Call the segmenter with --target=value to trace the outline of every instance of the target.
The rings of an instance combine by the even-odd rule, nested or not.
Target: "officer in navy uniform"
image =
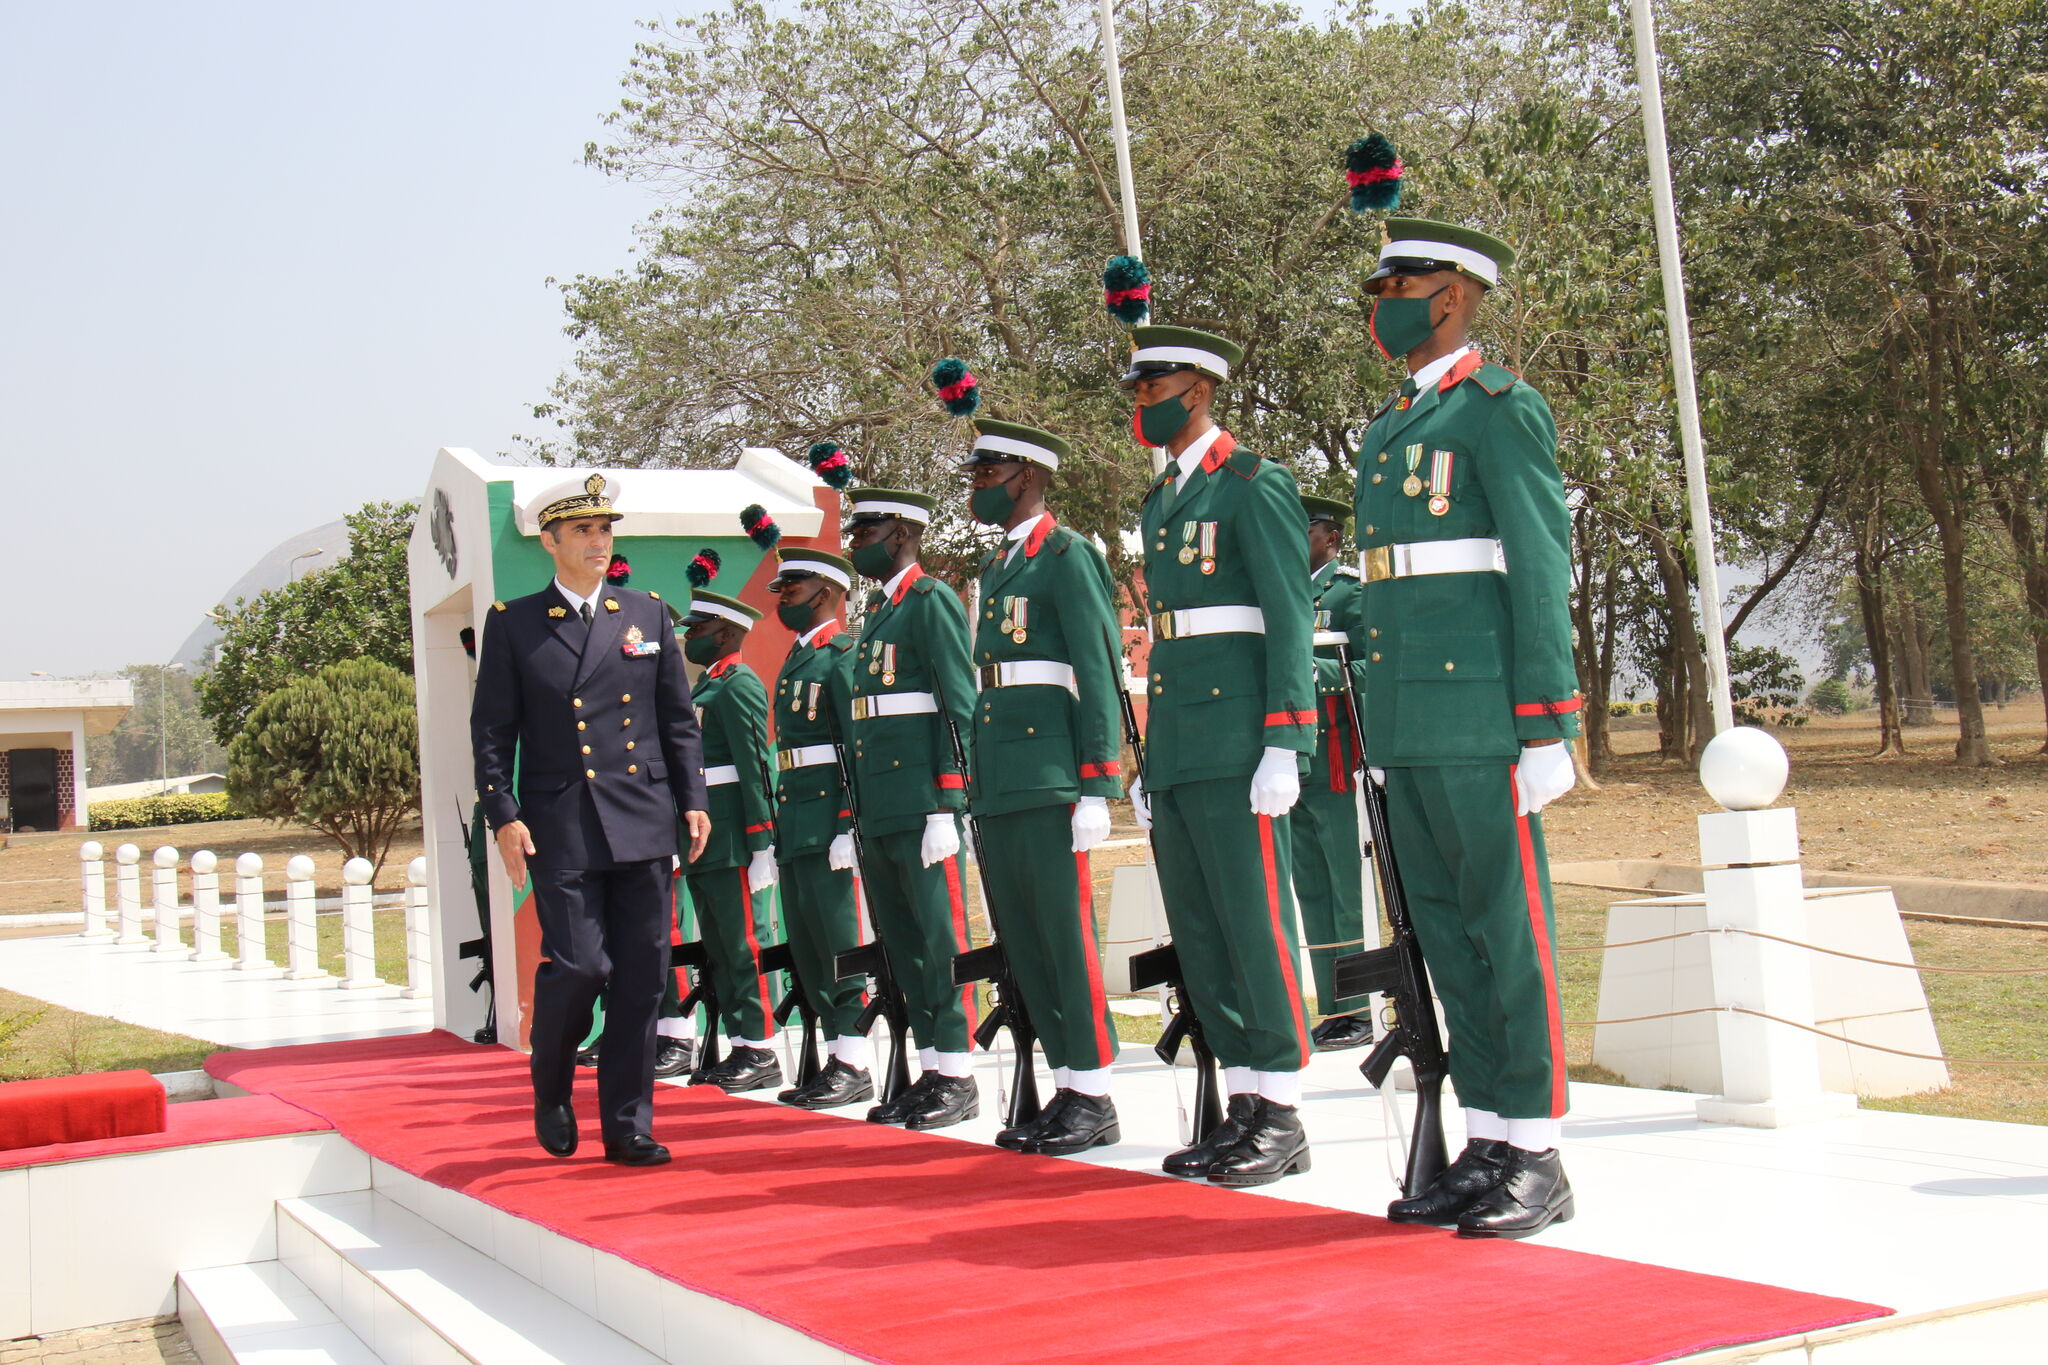
[[[651,1136],[656,1017],[669,967],[670,883],[681,810],[694,862],[710,833],[698,722],[667,609],[655,594],[606,586],[616,513],[605,476],[594,474],[539,498],[539,541],[556,565],[555,581],[533,595],[492,605],[482,637],[471,721],[477,787],[510,881],[520,888],[530,873],[542,940],[530,1037],[536,1137],[549,1154],[568,1157],[579,1143],[571,1100],[576,1048],[589,1030],[594,1002],[609,987],[597,1080],[605,1159],[625,1165],[661,1165],[671,1154]]]

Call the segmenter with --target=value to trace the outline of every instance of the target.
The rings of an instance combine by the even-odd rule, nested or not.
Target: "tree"
[[[187,671],[147,663],[127,666],[120,673],[134,685],[134,705],[109,735],[87,737],[91,785],[102,786],[139,781],[160,776],[222,771],[226,755],[198,710],[194,680]],[[160,731],[161,719],[168,719],[168,728]]]
[[[223,630],[211,668],[197,681],[200,708],[223,746],[231,744],[261,700],[280,687],[330,663],[348,659],[372,659],[411,676],[412,648],[406,552],[417,505],[375,502],[346,517],[350,550],[331,567],[215,612]]]
[[[253,709],[229,748],[229,794],[236,807],[255,815],[307,825],[336,839],[348,857],[367,857],[381,869],[398,826],[418,808],[419,778],[414,686],[410,676],[376,660],[359,659],[330,664],[271,693]]]

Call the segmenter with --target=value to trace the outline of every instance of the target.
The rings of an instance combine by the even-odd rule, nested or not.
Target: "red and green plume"
[[[810,447],[807,458],[814,473],[832,488],[842,489],[850,485],[854,477],[849,457],[842,447],[833,442],[821,441]]]
[[[1346,154],[1347,179],[1351,190],[1350,205],[1354,212],[1390,211],[1399,207],[1404,166],[1393,144],[1382,134],[1376,132],[1352,142]]]
[[[715,549],[706,547],[697,554],[686,569],[686,577],[693,589],[705,588],[717,575],[721,566],[721,557]]]
[[[760,504],[752,504],[743,509],[740,515],[741,525],[746,534],[764,551],[772,549],[781,537],[781,529]]]
[[[1151,274],[1142,260],[1131,255],[1119,255],[1110,258],[1103,273],[1104,307],[1109,314],[1129,328],[1145,324],[1150,316]]]
[[[936,364],[931,373],[931,381],[947,412],[955,417],[966,417],[975,412],[981,402],[978,381],[968,370],[963,360],[947,357]]]
[[[604,576],[608,585],[615,587],[626,587],[630,578],[630,566],[624,555],[615,553],[612,557]]]

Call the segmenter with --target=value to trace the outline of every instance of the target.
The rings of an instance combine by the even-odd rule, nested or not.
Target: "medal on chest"
[[[1024,644],[1028,637],[1028,597],[1006,597],[1004,601],[1002,629],[1017,644]]]
[[[805,713],[807,720],[815,721],[817,717],[817,709],[821,688],[821,684],[814,682],[808,685],[808,700]]]
[[[881,678],[884,686],[892,686],[896,680],[897,646],[893,643],[882,646]]]
[[[1219,523],[1214,521],[1201,523],[1200,537],[1200,546],[1201,560],[1199,567],[1201,574],[1212,575],[1216,568],[1216,553]]]
[[[1435,516],[1445,516],[1450,508],[1450,490],[1455,456],[1453,451],[1440,449],[1432,451],[1431,494],[1427,506],[1430,513]]]
[[[1183,532],[1184,543],[1178,554],[1178,561],[1184,565],[1193,563],[1196,557],[1194,543],[1200,524],[1194,520],[1184,523]]]
[[[1419,443],[1408,445],[1404,452],[1407,468],[1407,474],[1402,485],[1402,491],[1406,496],[1415,497],[1422,493],[1424,485],[1418,472],[1424,447]]]

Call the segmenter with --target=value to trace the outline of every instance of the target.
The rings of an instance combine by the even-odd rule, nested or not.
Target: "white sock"
[[[917,1050],[918,1063],[920,1071],[933,1071],[936,1066],[936,1060],[939,1055],[936,1049],[921,1047]]]
[[[1511,1118],[1505,1120],[1506,1140],[1514,1147],[1531,1152],[1546,1152],[1556,1147],[1561,1135],[1561,1118]]]
[[[730,1039],[734,1047],[744,1047],[761,1050],[771,1050],[772,1040],[768,1039],[755,1040],[736,1037]]]
[[[661,1018],[657,1020],[657,1032],[658,1036],[687,1040],[694,1037],[694,1030],[690,1019],[686,1015],[672,1018]]]
[[[1297,1107],[1301,1100],[1301,1080],[1299,1071],[1254,1071],[1257,1093],[1271,1103]]]
[[[1080,1094],[1093,1097],[1101,1097],[1110,1095],[1111,1067],[1081,1070],[1061,1068],[1062,1088],[1070,1089]]]
[[[1071,1088],[1071,1078],[1073,1074],[1069,1068],[1063,1067],[1055,1067],[1052,1071],[1055,1089],[1064,1089]]]
[[[1508,1139],[1507,1122],[1491,1111],[1467,1108],[1463,1112],[1468,1141],[1487,1140],[1503,1141]]]
[[[1225,1092],[1230,1095],[1257,1093],[1256,1072],[1250,1067],[1225,1067],[1222,1072]]]
[[[972,1071],[968,1052],[947,1052],[934,1050],[932,1054],[933,1060],[926,1068],[948,1078],[966,1078],[972,1075]]]
[[[866,1035],[841,1035],[830,1040],[828,1046],[829,1053],[846,1065],[856,1070],[868,1070],[870,1065],[870,1044]]]

